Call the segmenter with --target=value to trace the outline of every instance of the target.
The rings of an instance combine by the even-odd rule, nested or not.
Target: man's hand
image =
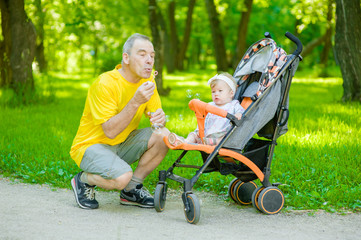
[[[155,88],[155,84],[152,82],[148,81],[144,83],[137,89],[137,90],[133,97],[133,99],[136,103],[140,105],[145,103],[150,100],[151,97],[154,93]]]
[[[165,126],[166,122],[166,117],[164,111],[160,108],[155,111],[156,112],[151,113],[149,112],[147,113],[150,118],[150,122],[153,124],[159,124],[163,126]]]
[[[150,100],[151,96],[154,94],[155,84],[152,82],[145,82],[138,88],[133,97],[123,109],[120,113],[110,118],[109,120],[102,124],[102,126],[104,133],[108,138],[113,139],[123,131],[129,124],[135,115],[140,105],[145,103]]]

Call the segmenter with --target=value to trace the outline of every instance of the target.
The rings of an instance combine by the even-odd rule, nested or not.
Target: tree
[[[333,8],[334,0],[328,0],[327,15],[327,27],[325,35],[324,47],[321,54],[321,63],[325,68],[327,65],[329,52],[332,47],[332,43],[333,27],[332,23],[333,17]]]
[[[168,54],[169,52],[169,57],[167,67],[168,72],[170,73],[174,72],[175,69],[178,65],[178,60],[177,56],[178,50],[178,38],[176,26],[175,15],[175,1],[173,0],[169,2],[168,9],[168,14],[170,30],[170,34],[169,49]]]
[[[238,28],[237,37],[236,52],[233,58],[233,62],[232,64],[233,68],[237,67],[237,65],[240,60],[247,49],[246,45],[246,41],[248,26],[249,21],[252,10],[252,8],[253,0],[246,0],[244,1],[245,9],[241,11],[241,16]]]
[[[29,97],[34,94],[35,90],[34,81],[32,71],[32,63],[35,55],[36,39],[36,34],[34,26],[30,19],[28,17],[24,9],[24,0],[0,0],[2,30],[3,40],[0,45],[1,87],[11,87],[15,92],[18,98],[22,103],[26,103]]]
[[[184,63],[190,40],[192,27],[193,16],[193,12],[195,5],[196,0],[189,0],[188,5],[187,11],[187,15],[185,21],[185,27],[182,41],[179,41],[177,23],[175,18],[176,14],[176,0],[171,0],[168,4],[167,9],[167,13],[169,24],[169,31],[167,31],[166,22],[161,13],[160,7],[158,9],[159,23],[162,30],[164,34],[163,38],[164,42],[164,54],[165,62],[168,72],[168,73],[172,73],[176,69],[180,70],[184,70]]]
[[[336,26],[335,43],[337,50],[337,59],[340,65],[343,78],[343,87],[344,91],[342,99],[345,101],[356,101],[361,102],[361,40],[361,28],[358,26],[361,22],[361,13],[360,0],[336,0]]]
[[[175,55],[176,50],[172,48],[169,33],[166,22],[162,14],[160,7],[157,4],[157,20],[159,23],[160,33],[163,45],[162,49],[163,51],[161,54],[163,55],[166,67],[167,67],[168,72],[174,72],[175,66],[174,62],[175,64],[174,58],[175,60]]]
[[[40,0],[35,0],[34,4],[36,8],[36,12],[38,16],[38,20],[36,26],[37,38],[36,45],[35,58],[38,63],[40,72],[42,72],[42,73],[47,71],[47,61],[45,57],[44,50],[44,28],[45,18],[46,12],[42,5],[42,1]]]
[[[184,60],[186,56],[186,52],[188,47],[189,42],[191,33],[192,19],[193,10],[195,5],[195,0],[190,0],[189,2],[187,16],[186,23],[185,27],[183,40],[181,45],[179,49],[178,60],[178,68],[179,70],[183,70],[184,68]]]
[[[303,51],[301,54],[304,58],[312,53],[312,57],[308,57],[306,58],[309,63],[313,65],[317,62],[321,64],[321,71],[320,76],[327,76],[327,67],[329,64],[330,54],[332,47],[332,40],[334,29],[334,10],[335,0],[314,0],[316,1],[298,0],[292,8],[292,11],[296,18],[296,30],[295,34],[302,33],[299,37],[303,38],[304,46]]]
[[[320,36],[317,38],[312,40],[305,45],[303,50],[302,52],[302,56],[305,57],[312,53],[312,52],[316,47],[320,45],[326,41],[327,33],[323,34],[325,35]]]
[[[164,89],[163,84],[163,76],[162,72],[163,72],[164,59],[163,52],[163,45],[162,41],[158,24],[157,9],[157,7],[156,0],[149,0],[149,21],[151,29],[153,41],[154,46],[156,54],[155,57],[155,68],[158,72],[156,79],[157,88],[160,95],[166,95],[168,94],[170,89]]]
[[[217,66],[217,71],[227,71],[228,69],[228,63],[227,59],[225,46],[224,39],[221,29],[217,11],[214,2],[214,0],[207,0],[205,1],[209,19],[211,30],[214,48],[215,50],[215,55]]]

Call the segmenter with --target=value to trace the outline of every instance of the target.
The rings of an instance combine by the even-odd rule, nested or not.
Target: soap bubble
[[[199,101],[200,99],[200,94],[198,93],[197,92],[194,96],[194,98],[198,99]]]
[[[191,88],[190,90],[189,88],[187,91],[186,89],[186,94],[187,98],[191,99],[193,97],[192,92]]]

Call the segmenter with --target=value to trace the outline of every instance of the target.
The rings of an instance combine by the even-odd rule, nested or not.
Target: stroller
[[[204,134],[204,124],[205,116],[210,113],[229,119],[232,126],[220,142],[215,146],[200,144],[189,144],[185,143],[175,146],[170,145],[167,136],[163,139],[170,149],[183,151],[170,168],[159,172],[159,181],[156,187],[154,197],[155,210],[161,213],[165,207],[167,191],[167,178],[183,184],[184,191],[182,195],[186,220],[192,224],[196,224],[200,218],[200,203],[196,195],[192,193],[192,188],[203,173],[218,171],[222,175],[232,174],[235,178],[230,182],[228,191],[229,195],[237,204],[251,204],[260,211],[266,214],[276,214],[284,207],[284,195],[278,187],[281,183],[270,183],[271,164],[276,141],[279,136],[287,132],[287,123],[289,115],[288,106],[288,97],[292,79],[302,57],[300,56],[303,46],[299,39],[287,31],[285,36],[296,44],[297,48],[291,55],[287,55],[283,49],[276,46],[275,42],[271,37],[266,31],[265,37],[251,46],[246,52],[233,74],[238,86],[234,98],[239,100],[245,111],[240,120],[223,110],[196,99],[191,100],[189,104],[190,109],[194,111],[197,119],[200,136],[203,140]],[[203,161],[203,166],[198,166],[181,164],[181,161],[188,151],[200,151]],[[177,167],[182,167],[198,169],[192,178],[188,179],[174,174],[173,170]],[[258,186],[253,180],[259,179],[262,185]],[[254,137],[257,132],[258,137]]]

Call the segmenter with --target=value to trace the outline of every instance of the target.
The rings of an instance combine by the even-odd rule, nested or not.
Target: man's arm
[[[146,103],[151,97],[154,94],[155,84],[151,82],[145,82],[139,87],[133,97],[123,109],[116,115],[112,117],[107,121],[102,124],[102,126],[104,133],[108,138],[113,139],[117,136],[129,125],[136,113],[140,105]]]

